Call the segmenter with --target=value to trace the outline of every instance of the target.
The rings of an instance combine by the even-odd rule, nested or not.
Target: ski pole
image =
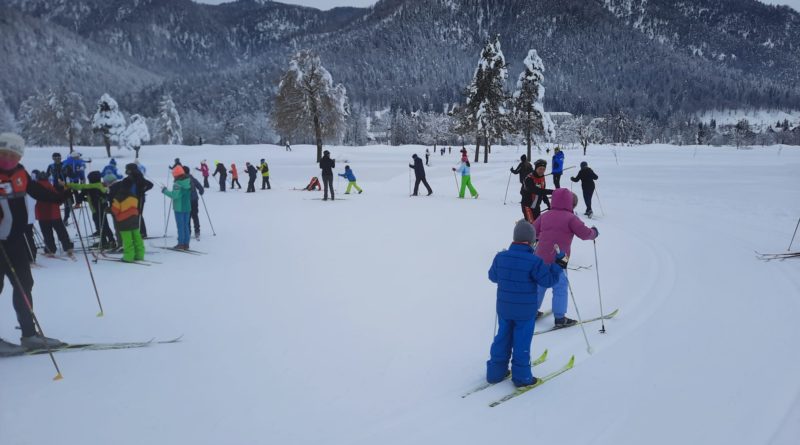
[[[80,230],[77,219],[74,211],[72,214],[76,229],[78,233],[78,237],[81,244],[86,264],[89,272],[100,311],[97,315],[97,317],[102,317],[104,313],[99,294],[88,257],[87,249],[84,243],[84,241],[81,235]]]
[[[603,208],[602,203],[600,199],[598,191],[596,187],[594,193],[595,193],[597,197],[598,203],[600,206],[601,212],[604,217],[605,215],[605,213]]]
[[[459,193],[459,186],[457,176],[455,171],[453,171],[454,177],[455,182],[456,186],[457,193]]]
[[[172,200],[170,199],[169,207],[167,213],[167,219],[165,223],[165,227],[163,236],[164,240],[164,245],[168,244],[167,243],[166,240],[168,228],[168,224],[171,218]]]
[[[506,191],[505,193],[504,200],[503,204],[506,205],[507,197],[508,192],[510,184],[510,180],[513,173],[510,172],[509,174]]]
[[[31,247],[30,243],[28,239],[27,232],[23,237],[24,240],[27,248],[29,257],[29,261],[33,263],[33,264],[37,264],[36,260],[35,259],[35,252]]]
[[[0,243],[0,251],[2,254],[4,260],[8,266],[14,282],[23,298],[26,305],[31,314],[32,318],[39,333],[44,337],[46,337],[40,323],[33,310],[31,301],[7,253],[3,243]],[[50,347],[49,342],[45,341],[45,347],[57,372],[57,373],[53,380],[61,380],[63,377]]]
[[[412,195],[412,182],[411,175],[411,171],[409,168],[408,173],[408,182],[409,190],[408,194],[410,198]]]
[[[570,282],[569,283],[567,272],[565,269],[563,272],[563,278],[567,280],[569,292],[575,308],[578,323],[581,327],[582,332],[587,346],[587,352],[592,355],[593,349],[590,344],[583,323],[582,318],[580,315],[579,311]],[[555,250],[557,254],[560,253],[560,249],[558,245],[554,245]]]
[[[606,331],[604,324],[604,313],[603,308],[601,291],[599,273],[599,267],[597,253],[596,244],[596,240],[593,240],[594,253],[595,257],[595,268],[597,277],[598,291],[599,300],[600,306],[601,324],[601,328],[599,332],[604,334]]]
[[[213,227],[213,223],[211,221],[210,215],[207,208],[203,195],[201,194],[200,196],[203,203],[203,205],[209,221],[209,224],[212,230],[213,236],[216,236],[216,234]]]
[[[790,251],[792,245],[798,230],[798,227],[800,227],[800,218],[798,218],[798,222],[789,246],[786,251]]]

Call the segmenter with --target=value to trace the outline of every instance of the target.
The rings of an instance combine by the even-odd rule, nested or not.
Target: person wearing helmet
[[[0,356],[19,355],[30,349],[54,348],[64,345],[61,341],[43,336],[37,329],[32,311],[32,297],[31,292],[34,282],[29,263],[25,235],[29,223],[28,210],[24,196],[29,195],[36,200],[57,203],[64,202],[63,193],[48,189],[32,179],[20,162],[25,152],[25,142],[19,135],[3,132],[0,136],[0,293],[4,285],[4,278],[8,277],[13,290],[12,302],[21,331],[20,346],[0,339]]]

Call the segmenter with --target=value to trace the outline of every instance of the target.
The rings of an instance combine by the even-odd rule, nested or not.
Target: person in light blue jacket
[[[507,378],[510,372],[513,383],[518,387],[533,385],[538,381],[533,377],[530,364],[530,353],[538,307],[537,286],[551,287],[557,283],[561,275],[561,267],[554,263],[549,265],[534,254],[532,244],[536,238],[534,226],[524,220],[519,220],[514,228],[513,241],[508,250],[497,253],[488,272],[489,280],[497,284],[496,305],[498,329],[490,349],[490,358],[487,362],[487,383],[497,383]],[[511,360],[511,372],[507,369]],[[557,258],[564,258],[561,252]]]
[[[463,158],[458,168],[453,168],[452,171],[458,171],[461,175],[461,185],[459,193],[459,198],[464,198],[465,194],[465,190],[468,188],[473,199],[474,198],[478,198],[478,193],[471,183],[470,164],[468,160],[464,159]]]
[[[355,188],[358,192],[360,194],[364,191],[358,186],[356,182],[356,178],[351,168],[347,164],[345,167],[345,173],[337,175],[343,177],[348,180],[348,185],[345,194],[350,194],[351,188]]]
[[[556,189],[560,188],[560,179],[563,173],[564,155],[560,147],[556,146],[554,150],[554,155],[552,158],[552,168],[551,172],[553,177],[553,181]]]

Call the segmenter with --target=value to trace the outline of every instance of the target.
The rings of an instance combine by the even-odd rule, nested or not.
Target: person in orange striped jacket
[[[111,185],[109,193],[112,200],[111,207],[115,226],[123,247],[123,254],[122,261],[131,262],[144,260],[145,250],[143,241],[140,231],[140,204],[139,196],[144,195],[143,185],[133,174],[134,170],[138,171],[134,164],[127,164],[126,169],[126,178]]]

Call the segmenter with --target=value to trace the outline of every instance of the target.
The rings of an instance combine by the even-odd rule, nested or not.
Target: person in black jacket
[[[190,218],[193,223],[195,238],[199,240],[200,234],[199,211],[199,196],[204,194],[204,185],[199,182],[196,178],[192,176],[189,167],[183,166],[185,174],[189,177],[191,185],[191,198],[190,196],[191,204]]]
[[[330,188],[331,200],[334,200],[333,177],[333,168],[335,168],[335,159],[331,159],[329,150],[324,150],[322,158],[319,163],[319,165],[322,171],[323,187],[324,196],[322,200],[327,200],[328,192]]]
[[[255,183],[257,175],[258,170],[254,166],[248,162],[246,162],[246,172],[249,176],[247,188],[246,193],[250,193],[255,192]]]
[[[583,196],[586,207],[586,212],[583,214],[590,217],[594,214],[591,207],[592,198],[595,191],[595,185],[594,181],[599,179],[593,170],[589,167],[587,162],[583,161],[580,165],[581,168],[577,176],[571,178],[571,182],[576,182],[581,181]]]
[[[225,193],[226,185],[227,171],[224,165],[218,161],[215,164],[215,170],[212,176],[217,176],[215,175],[220,174],[219,183],[220,191]]]
[[[510,170],[512,174],[518,174],[520,184],[523,184],[525,179],[529,174],[533,172],[533,168],[529,161],[528,162],[527,157],[524,153],[520,158],[520,162],[516,169],[512,167]]]
[[[421,158],[420,158],[415,154],[413,154],[412,157],[414,164],[409,164],[409,168],[414,169],[415,177],[415,181],[414,190],[412,196],[417,196],[418,192],[419,184],[422,183],[424,184],[428,191],[428,196],[430,196],[433,192],[426,180],[425,169]]]
[[[12,302],[21,331],[20,346],[0,339],[0,354],[5,355],[21,354],[27,349],[37,349],[47,347],[57,347],[64,344],[58,340],[44,337],[36,328],[31,308],[33,303],[31,292],[34,282],[29,263],[25,235],[28,225],[28,210],[25,200],[26,194],[37,200],[58,203],[64,202],[64,193],[50,191],[32,179],[20,162],[25,150],[24,140],[15,134],[1,133],[0,140],[0,244],[2,253],[0,257],[0,293],[7,276],[13,289]]]

